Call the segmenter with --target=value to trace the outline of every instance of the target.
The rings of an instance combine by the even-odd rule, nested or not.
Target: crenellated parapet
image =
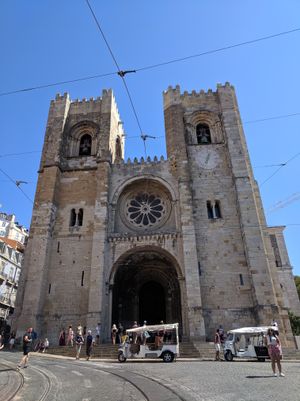
[[[224,84],[217,84],[217,90],[213,91],[212,89],[208,89],[207,91],[203,90],[203,89],[199,91],[193,90],[191,92],[185,91],[181,93],[179,84],[174,87],[169,86],[167,90],[163,92],[164,106],[164,110],[173,105],[186,104],[204,101],[208,102],[218,97],[219,92],[222,91],[227,90],[231,92],[234,88],[228,81]]]

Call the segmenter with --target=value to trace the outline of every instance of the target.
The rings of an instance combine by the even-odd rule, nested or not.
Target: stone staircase
[[[215,353],[214,350],[213,344],[205,343],[201,343],[201,346],[195,346],[192,342],[186,341],[180,342],[180,358],[198,358],[213,359]],[[93,357],[101,359],[113,359],[117,360],[118,349],[118,345],[114,345],[109,343],[104,343],[106,344],[95,345],[93,349]],[[50,347],[47,353],[58,355],[73,357],[75,356],[75,347],[65,346],[58,346],[54,347]],[[85,346],[84,345],[81,352],[82,358],[85,354]]]
[[[204,360],[214,360],[215,356],[214,343],[196,342],[193,343],[187,340],[185,340],[180,343],[180,358],[196,358]],[[117,360],[118,350],[118,345],[114,345],[109,343],[104,343],[106,344],[95,345],[93,349],[93,358]],[[64,356],[75,357],[75,347],[65,346],[50,347],[48,351],[49,354],[52,354]],[[283,354],[284,360],[300,360],[300,350],[289,348],[283,348]],[[82,346],[81,357],[85,357],[85,346]]]

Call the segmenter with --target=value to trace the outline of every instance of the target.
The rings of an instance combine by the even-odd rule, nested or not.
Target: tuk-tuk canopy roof
[[[178,329],[178,323],[176,323],[170,324],[172,323],[168,324],[151,325],[147,325],[141,326],[135,328],[129,329],[126,330],[127,333],[141,333],[145,331],[154,331],[167,330]]]
[[[278,327],[276,326],[262,326],[260,327],[247,327],[235,329],[228,331],[228,335],[229,333],[238,334],[262,334],[260,333],[266,334],[269,328],[275,331],[278,331]]]

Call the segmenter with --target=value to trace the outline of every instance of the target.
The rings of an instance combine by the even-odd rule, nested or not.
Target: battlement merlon
[[[184,91],[182,94],[180,91],[180,86],[178,85],[174,88],[170,85],[167,90],[163,92],[164,110],[173,105],[177,105],[182,103],[188,101],[195,99],[209,98],[213,96],[217,96],[220,91],[224,92],[224,90],[234,94],[234,88],[228,81],[224,84],[217,84],[217,90],[213,91],[212,89],[208,89],[207,91],[201,90],[198,92],[194,90],[191,92]]]

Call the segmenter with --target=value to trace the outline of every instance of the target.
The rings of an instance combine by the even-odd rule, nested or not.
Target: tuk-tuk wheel
[[[122,363],[126,361],[126,357],[125,357],[123,352],[121,350],[118,354],[118,361]]]
[[[165,353],[164,351],[163,357],[163,361],[168,363],[173,361],[174,359],[174,354],[172,352],[168,351],[166,351]]]
[[[232,361],[233,359],[233,355],[231,351],[229,350],[227,350],[224,356],[226,361]]]

